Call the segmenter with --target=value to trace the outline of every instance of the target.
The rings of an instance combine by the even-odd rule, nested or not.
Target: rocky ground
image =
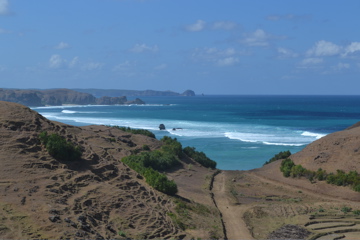
[[[209,169],[199,165],[190,158],[184,157],[180,166],[167,172],[167,176],[176,182],[179,190],[177,196],[168,196],[151,188],[142,177],[122,163],[120,159],[135,152],[143,151],[143,146],[147,145],[151,150],[160,148],[161,142],[149,137],[124,132],[118,129],[100,126],[75,127],[48,120],[30,109],[19,104],[0,102],[0,236],[7,239],[34,238],[48,238],[52,239],[69,238],[137,238],[197,238],[208,239],[212,238],[245,239],[323,239],[327,237],[355,239],[359,230],[358,216],[353,214],[353,210],[360,210],[360,194],[347,187],[339,187],[320,182],[310,183],[307,179],[284,178],[279,170],[280,161],[274,162],[261,168],[250,171],[221,171]],[[356,146],[360,146],[357,141],[357,127],[343,132],[332,135],[310,145],[302,152],[291,156],[296,163],[311,168],[336,169],[339,165],[328,165],[337,159],[344,159],[341,165],[345,170],[358,170]],[[50,156],[39,140],[38,136],[41,131],[55,132],[84,149],[82,159],[75,162],[59,161]],[[344,157],[340,153],[341,149],[346,149]]]

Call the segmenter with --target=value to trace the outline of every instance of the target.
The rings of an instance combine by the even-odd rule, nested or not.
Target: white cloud
[[[69,44],[64,42],[60,42],[59,44],[55,46],[55,49],[65,49],[70,48],[70,45]]]
[[[81,68],[83,70],[87,71],[100,70],[104,65],[103,63],[93,62],[88,62],[90,63],[83,64]]]
[[[342,50],[342,47],[337,45],[333,43],[322,40],[315,44],[315,46],[306,52],[307,56],[314,56],[318,57],[323,56],[332,56],[340,54]]]
[[[137,75],[135,70],[136,66],[136,63],[132,62],[131,62],[127,60],[126,62],[120,63],[113,67],[112,71],[116,72],[116,73],[130,77]]]
[[[222,66],[230,66],[235,64],[239,62],[239,59],[234,57],[229,57],[221,59],[220,58],[217,62],[217,65]]]
[[[0,15],[5,15],[9,14],[9,10],[8,7],[9,5],[8,0],[0,0]]]
[[[360,42],[352,42],[352,43],[345,47],[344,51],[345,52],[341,55],[345,57],[346,56],[354,53],[360,51]]]
[[[204,30],[205,26],[206,26],[206,22],[202,20],[197,20],[196,23],[188,25],[185,28],[186,30],[192,32],[196,32]]]
[[[289,49],[279,47],[278,49],[277,47],[277,50],[279,58],[293,58],[298,57],[298,54]]]
[[[80,69],[84,71],[88,71],[97,70],[101,69],[104,65],[103,63],[93,62],[87,62],[83,63],[79,61],[79,57],[75,57],[70,60],[70,61],[61,57],[60,55],[56,54],[55,54],[50,57],[49,62],[49,67],[53,69],[66,69],[75,68]]]
[[[157,66],[153,69],[158,70],[162,70],[166,68],[167,68],[167,64],[161,64]]]
[[[301,15],[287,14],[285,15],[268,15],[266,19],[271,21],[288,20],[294,21],[303,20],[311,20],[312,16],[310,15]]]
[[[71,68],[75,67],[78,63],[79,61],[79,57],[74,57],[69,63],[69,67]]]
[[[49,60],[49,67],[52,68],[59,68],[63,67],[66,62],[66,60],[62,59],[60,55],[55,54],[51,56]]]
[[[140,53],[148,51],[151,52],[157,52],[158,50],[158,49],[157,45],[151,46],[153,47],[148,46],[145,44],[135,44],[135,46],[129,50],[132,52],[139,53]]]
[[[323,59],[321,58],[308,58],[304,59],[301,63],[303,65],[311,65],[318,64],[323,62]]]
[[[212,48],[205,48],[203,49],[195,49],[195,50],[192,55],[193,60],[197,61],[208,62],[212,63],[218,66],[228,66],[233,65],[239,62],[239,59],[235,56],[238,55],[235,49],[231,48],[224,49]]]
[[[134,63],[129,62],[131,61],[125,61],[125,62],[118,64],[113,68],[113,71],[122,71],[127,70],[135,65],[134,64]]]
[[[337,64],[334,68],[335,70],[339,70],[348,69],[350,68],[350,64],[346,63],[343,63],[341,62]]]
[[[215,22],[212,24],[212,28],[216,30],[231,30],[237,27],[237,24],[233,22],[227,21],[217,21],[219,22]]]
[[[244,34],[244,37],[240,42],[249,46],[254,46],[265,47],[269,45],[270,44],[269,42],[270,40],[279,39],[283,39],[286,37],[282,36],[277,36],[271,35],[267,33],[263,30],[261,29],[257,29],[256,31],[249,33]]]

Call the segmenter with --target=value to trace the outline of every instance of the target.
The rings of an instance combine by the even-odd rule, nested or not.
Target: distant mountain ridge
[[[128,101],[126,96],[114,97],[104,96],[97,98],[89,93],[81,92],[68,89],[59,89],[37,90],[10,89],[0,89],[0,101],[5,101],[19,103],[28,106],[56,106],[65,104],[88,105],[111,105],[134,104],[144,104],[146,103],[139,99],[138,98],[132,101]]]
[[[192,90],[187,90],[182,93],[179,93],[171,91],[166,91],[146,90],[132,90],[112,89],[72,89],[79,92],[88,93],[89,93],[97,97],[110,96],[110,97],[123,96],[195,96],[195,92]]]

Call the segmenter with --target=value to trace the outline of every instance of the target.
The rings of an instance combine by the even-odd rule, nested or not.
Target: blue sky
[[[190,88],[197,93],[212,94],[358,94],[360,87],[360,0],[337,1],[331,0],[319,0],[315,1],[297,0],[156,0],[0,0],[0,88],[92,88],[144,90],[170,90],[180,92]]]

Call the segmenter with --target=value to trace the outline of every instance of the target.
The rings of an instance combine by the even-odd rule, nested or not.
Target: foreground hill
[[[87,105],[97,104],[100,105],[128,104],[144,104],[144,102],[139,99],[136,99],[132,101],[128,101],[125,95],[118,95],[113,97],[103,96],[99,98],[95,97],[89,93],[79,92],[73,90],[67,89],[59,89],[37,90],[31,90],[9,89],[0,89],[0,101],[6,101],[18,103],[28,106],[43,106],[47,105],[54,106],[66,104]]]
[[[211,176],[214,172],[200,166],[190,159],[183,159],[187,162],[170,172],[178,179],[182,173],[185,179],[189,179],[192,171],[199,171],[195,178],[199,180],[191,185],[199,187],[196,192],[187,194],[186,186],[181,188],[177,196],[172,197],[152,189],[140,175],[126,166],[120,160],[134,152],[142,151],[145,144],[149,150],[157,149],[163,144],[156,139],[137,134],[133,134],[114,128],[102,126],[75,127],[48,120],[26,107],[15,103],[0,102],[0,193],[0,237],[9,239],[30,238],[48,238],[52,239],[67,238],[139,238],[191,238],[192,236],[206,238],[214,236],[222,237],[222,230],[218,211],[212,204],[210,197],[202,187],[209,183],[205,175]],[[82,149],[82,158],[77,161],[62,161],[56,159],[49,154],[39,140],[39,134],[44,131],[58,134]],[[198,195],[202,196],[199,204],[188,197],[196,199]],[[186,215],[189,219],[184,219],[182,211],[186,211]],[[191,163],[191,170],[187,167]]]
[[[76,127],[48,120],[37,113],[22,105],[6,102],[0,102],[0,205],[0,237],[9,239],[48,238],[52,239],[69,238],[109,239],[122,238],[183,238],[188,239],[195,238],[212,239],[217,238],[242,239],[320,239],[324,236],[339,238],[355,239],[360,230],[360,194],[347,186],[335,186],[322,181],[310,181],[305,178],[285,178],[280,170],[281,160],[270,163],[261,168],[248,171],[219,171],[200,166],[197,162],[185,155],[181,157],[179,165],[166,171],[166,176],[176,182],[179,192],[174,196],[169,196],[154,189],[146,183],[146,179],[120,161],[124,157],[134,154],[163,148],[163,142],[147,136],[125,132],[120,129],[103,126]],[[339,170],[349,171],[359,169],[357,146],[360,146],[360,129],[357,124],[346,130],[329,135],[310,144],[303,151],[289,156],[294,162],[314,171],[319,168],[325,169],[329,172]],[[50,155],[39,136],[45,131],[58,134],[82,150],[81,160],[73,161],[59,160]]]

